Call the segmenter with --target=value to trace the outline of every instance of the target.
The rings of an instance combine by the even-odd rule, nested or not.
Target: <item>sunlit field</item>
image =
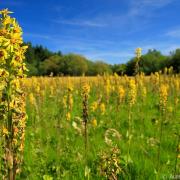
[[[156,177],[160,179],[167,179],[172,178],[179,173],[179,156],[178,152],[179,134],[179,118],[180,112],[179,102],[180,92],[179,90],[180,80],[179,76],[169,75],[156,73],[148,77],[142,75],[134,77],[118,76],[79,77],[35,78],[24,79],[22,83],[25,89],[27,101],[26,100],[28,118],[27,122],[24,161],[20,179],[124,179],[155,179]],[[85,131],[83,109],[84,96],[83,91],[87,91],[88,96],[87,103],[87,137],[85,137]]]

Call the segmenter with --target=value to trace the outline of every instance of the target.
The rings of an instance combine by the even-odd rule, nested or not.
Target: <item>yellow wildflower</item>
[[[67,112],[66,115],[66,120],[70,121],[71,117],[71,116],[70,112]]]
[[[160,86],[159,93],[160,99],[159,100],[159,104],[162,111],[165,111],[167,103],[168,97],[168,86],[163,84]]]
[[[102,115],[104,115],[106,110],[105,104],[103,103],[101,103],[100,106],[100,110]]]
[[[6,9],[1,10],[0,13],[1,14],[5,16],[9,14],[14,13],[10,11],[6,8]]]
[[[3,136],[8,135],[9,134],[8,130],[4,127],[3,126],[3,130],[2,133],[3,131]]]
[[[136,83],[135,85],[135,80],[133,79],[132,78],[129,82],[129,87],[128,98],[128,102],[130,106],[130,107],[135,104],[136,100],[137,92]]]
[[[65,94],[63,97],[62,103],[63,101],[63,108],[66,109],[67,107],[67,96]]]
[[[143,102],[145,99],[147,94],[147,90],[145,86],[143,86],[142,89],[142,96]]]
[[[36,104],[36,100],[32,92],[31,94],[30,92],[29,97],[29,101],[31,105],[35,106]]]
[[[135,52],[137,58],[140,58],[142,54],[142,48],[137,48]]]
[[[16,145],[17,145],[18,142],[17,139],[13,138],[13,144]]]
[[[91,110],[94,112],[95,112],[98,106],[98,103],[97,102],[93,102],[91,106]]]
[[[24,144],[21,143],[19,149],[20,152],[24,150]]]
[[[120,86],[118,89],[119,101],[119,103],[122,103],[124,99],[125,95],[125,91],[123,87],[124,86]]]
[[[4,64],[6,59],[7,59],[8,55],[7,51],[4,49],[0,49],[0,63],[3,64]]]
[[[91,123],[93,126],[94,127],[98,126],[97,125],[97,121],[94,117],[94,119],[92,119]]]

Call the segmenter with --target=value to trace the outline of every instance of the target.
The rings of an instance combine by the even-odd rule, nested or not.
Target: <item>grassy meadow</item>
[[[138,75],[136,77],[118,76],[76,77],[35,77],[24,79],[22,85],[26,93],[26,108],[28,116],[26,127],[26,135],[23,166],[20,174],[17,179],[25,179],[34,180],[42,179],[46,180],[71,179],[142,179],[167,179],[178,178],[179,170],[179,127],[180,107],[179,103],[180,91],[180,79],[179,75],[170,75],[155,73],[150,76]],[[84,118],[87,119],[86,129]]]

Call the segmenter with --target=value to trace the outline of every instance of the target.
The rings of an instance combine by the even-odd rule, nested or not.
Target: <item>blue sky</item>
[[[81,54],[92,60],[103,60],[109,63],[121,63],[125,62],[134,56],[134,51],[136,47],[143,47],[143,53],[146,53],[148,49],[156,48],[166,54],[180,46],[180,0],[2,0],[0,3],[0,9],[7,8],[14,12],[13,16],[16,17],[24,32],[24,41],[30,41],[34,44],[41,44],[53,51],[61,50],[63,53],[67,53],[71,52]]]

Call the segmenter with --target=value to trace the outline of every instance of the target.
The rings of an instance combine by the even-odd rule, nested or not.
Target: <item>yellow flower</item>
[[[39,94],[41,89],[40,88],[39,84],[38,83],[35,87],[35,91],[38,95]]]
[[[168,70],[168,68],[166,66],[164,69],[164,74],[167,74]]]
[[[3,136],[8,135],[9,134],[8,130],[4,127],[3,126],[3,130],[2,133],[3,131]]]
[[[8,32],[5,28],[1,28],[3,29],[0,29],[0,36],[5,36],[9,33]],[[1,38],[2,40],[2,37]]]
[[[159,92],[160,99],[159,100],[159,104],[162,111],[165,111],[167,103],[168,97],[168,86],[164,84],[163,83],[160,87]]]
[[[11,16],[6,16],[6,17],[3,21],[3,25],[5,26],[12,23],[13,22],[11,18],[9,17]]]
[[[98,107],[98,103],[97,102],[93,102],[91,106],[91,109],[93,112],[96,111],[97,107]]]
[[[114,76],[116,78],[118,78],[119,77],[117,73],[115,71]]]
[[[72,111],[73,105],[73,95],[71,94],[69,94],[68,99],[69,110]]]
[[[137,58],[140,58],[142,54],[142,48],[137,48],[135,52]]]
[[[36,104],[36,99],[34,97],[33,93],[30,93],[29,96],[29,101],[31,105],[35,106]]]
[[[9,14],[14,13],[10,11],[6,8],[6,9],[1,10],[0,13],[1,14],[5,16]]]
[[[0,64],[4,64],[6,59],[8,58],[8,54],[6,50],[4,49],[0,49]]]
[[[111,88],[110,78],[109,80],[106,76],[105,83],[105,94],[107,102],[109,101],[110,94],[112,87]]]
[[[91,123],[93,126],[94,127],[98,126],[97,125],[97,120],[94,118],[91,122]]]
[[[0,77],[3,77],[4,79],[8,77],[9,76],[9,72],[4,69],[0,69]]]
[[[14,136],[17,136],[19,131],[20,130],[16,127],[13,128],[14,132]]]
[[[147,90],[145,86],[143,86],[142,89],[142,95],[143,101],[145,99],[147,94]]]
[[[67,96],[65,94],[62,101],[63,104],[63,108],[66,109],[67,107]]]
[[[124,86],[120,86],[118,89],[119,101],[121,104],[125,96],[125,91],[123,87]]]
[[[85,95],[89,95],[90,90],[90,86],[86,83],[85,83],[82,88],[84,96]]]
[[[135,85],[135,80],[134,79],[130,79],[129,84],[128,100],[128,102],[130,106],[130,107],[135,104],[136,100],[137,92],[136,83]]]
[[[24,147],[24,144],[21,143],[19,149],[20,152],[23,151]]]
[[[16,33],[21,33],[22,31],[21,27],[17,25],[17,26],[14,27],[13,32]]]
[[[70,112],[67,112],[66,115],[66,120],[70,121],[71,117],[71,116]]]
[[[83,120],[85,123],[86,125],[88,118],[88,100],[90,91],[90,87],[88,83],[84,83],[82,87],[82,103],[83,107],[82,105],[83,113],[82,115],[83,119]]]
[[[0,94],[1,98],[0,102],[0,106],[3,106],[3,115],[1,111],[1,118],[3,125],[2,132],[4,144],[4,149],[2,153],[7,156],[7,148],[9,152],[9,155],[13,155],[12,158],[4,158],[3,168],[6,168],[5,164],[10,164],[13,166],[9,168],[12,168],[16,172],[20,165],[22,161],[22,152],[21,152],[24,148],[24,140],[23,135],[25,132],[26,118],[27,118],[26,114],[25,105],[25,93],[24,95],[22,85],[18,81],[25,77],[25,73],[26,69],[25,63],[23,61],[25,57],[26,46],[23,46],[22,35],[22,31],[15,19],[16,18],[11,18],[8,14],[12,13],[7,9],[3,9],[5,10],[0,11],[0,78]],[[7,124],[11,125],[11,129],[5,127]],[[15,147],[20,151],[17,151],[13,148],[8,148],[11,147],[17,146]],[[16,165],[13,164],[14,160],[16,163]],[[7,175],[5,172],[4,176],[6,177]]]
[[[102,103],[100,105],[100,110],[102,115],[105,113],[106,109],[105,105],[106,104]]]
[[[17,145],[18,142],[17,139],[13,139],[13,144],[16,145]]]
[[[67,88],[69,92],[72,92],[73,90],[73,85],[70,83],[68,83],[68,88]]]

